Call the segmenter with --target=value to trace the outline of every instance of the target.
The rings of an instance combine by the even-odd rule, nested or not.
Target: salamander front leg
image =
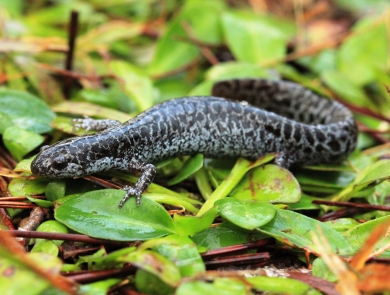
[[[131,169],[143,172],[142,174],[134,186],[129,186],[127,185],[122,188],[126,191],[125,197],[119,202],[119,207],[122,207],[127,200],[132,196],[136,196],[137,200],[137,205],[140,205],[141,199],[141,194],[146,190],[153,180],[155,176],[156,172],[156,168],[154,165],[137,162],[131,162]]]

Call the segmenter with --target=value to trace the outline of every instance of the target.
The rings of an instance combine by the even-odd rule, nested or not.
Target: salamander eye
[[[53,159],[53,161],[52,166],[56,169],[58,170],[63,169],[68,165],[67,159],[63,156],[59,156]]]

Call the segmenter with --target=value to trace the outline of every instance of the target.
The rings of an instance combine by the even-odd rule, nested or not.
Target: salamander
[[[156,105],[123,124],[105,120],[103,124],[104,130],[95,134],[66,139],[48,147],[44,147],[31,164],[31,170],[33,174],[54,178],[68,178],[88,175],[113,169],[124,171],[138,171],[142,173],[134,186],[123,186],[126,194],[118,206],[123,205],[130,196],[136,196],[138,205],[142,193],[150,184],[154,178],[157,168],[152,164],[171,157],[201,153],[206,157],[221,158],[242,157],[253,160],[266,154],[276,152],[275,164],[287,168],[293,165],[310,165],[322,163],[337,163],[343,160],[355,149],[358,131],[352,114],[346,107],[339,103],[321,96],[295,83],[284,81],[274,81],[263,79],[234,79],[214,83],[211,96],[196,96],[173,99]],[[82,126],[89,127],[88,120]]]

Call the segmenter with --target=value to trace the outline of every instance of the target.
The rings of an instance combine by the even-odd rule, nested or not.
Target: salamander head
[[[31,170],[33,174],[43,176],[54,178],[67,178],[76,176],[80,176],[84,174],[82,165],[80,165],[79,160],[75,151],[71,144],[74,139],[67,139],[51,146],[43,146],[40,152],[32,162],[31,165]]]
[[[67,139],[50,146],[43,147],[31,164],[31,170],[33,174],[53,178],[71,178],[71,177],[87,175],[111,169],[114,164],[112,150],[107,150],[96,140],[92,137],[77,137],[73,138]]]

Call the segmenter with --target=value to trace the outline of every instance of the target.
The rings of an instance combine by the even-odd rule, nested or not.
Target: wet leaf
[[[339,233],[325,224],[316,220],[294,212],[286,210],[277,209],[275,217],[268,223],[259,229],[262,232],[267,234],[288,245],[308,250],[314,253],[320,253],[312,240],[311,234],[317,227],[321,229],[325,237],[329,242],[333,251],[339,255],[349,255],[353,252],[351,246],[345,238]]]
[[[143,71],[130,64],[123,61],[113,61],[110,63],[110,67],[114,74],[121,78],[124,84],[124,90],[135,102],[139,111],[143,111],[149,108],[153,105],[154,98],[152,81]]]
[[[40,135],[20,128],[16,126],[12,126],[5,129],[3,136],[3,140],[4,144],[10,152],[11,154],[16,160],[21,161],[25,155],[32,151],[36,148],[44,141],[44,137]]]
[[[348,241],[354,250],[354,251],[358,251],[362,247],[376,227],[381,224],[390,222],[390,216],[384,216],[358,225],[343,233],[343,235]],[[386,244],[390,243],[390,236],[386,236],[379,240],[379,242],[374,246],[374,251],[385,246]],[[386,250],[385,252],[379,256],[385,258],[390,258],[390,250]]]
[[[119,262],[124,262],[131,263],[137,267],[145,271],[158,277],[161,281],[174,288],[181,278],[180,273],[178,269],[173,263],[163,256],[157,253],[147,250],[138,250],[140,251],[135,251],[120,257],[116,260]]]
[[[26,92],[23,92],[4,88],[0,90],[0,112],[11,118],[12,125],[34,133],[43,133],[51,131],[50,122],[56,116],[42,100]]]
[[[283,31],[273,24],[269,22],[264,18],[258,16],[247,12],[234,12],[229,13],[224,13],[222,17],[223,28],[228,44],[236,58],[240,61],[252,63],[259,63],[272,60],[280,59],[284,57],[286,52],[287,41]]]
[[[210,294],[233,295],[248,295],[247,287],[240,279],[236,278],[216,278],[211,282],[197,281],[189,282],[185,282],[180,285],[175,294],[177,295],[198,294]]]
[[[257,231],[251,231],[245,230],[234,225],[228,222],[223,222],[220,226],[216,227],[211,227],[208,229],[194,235],[191,239],[199,246],[206,247],[208,250],[213,249],[240,244],[263,239],[269,238],[269,236],[265,234],[261,233]]]
[[[259,167],[249,172],[240,182],[230,196],[240,200],[265,201],[269,201],[273,203],[295,203],[299,202],[301,195],[300,187],[298,182],[290,171],[275,165],[270,164]]]
[[[283,294],[306,295],[321,295],[322,293],[316,290],[307,284],[303,282],[299,281],[289,278],[275,277],[258,276],[254,277],[247,278],[245,279],[251,284],[252,288],[258,291],[269,292],[272,294]]]
[[[205,266],[196,246],[192,240],[185,236],[169,235],[169,236],[157,239],[150,240],[145,242],[139,249],[145,249],[150,248],[154,250],[161,255],[167,258],[175,264],[178,268],[182,277],[192,277],[198,274],[206,271]]]
[[[147,198],[143,198],[140,206],[136,205],[135,197],[128,200],[121,209],[117,206],[126,193],[118,190],[100,190],[90,192],[62,203],[55,211],[55,218],[70,228],[76,231],[93,237],[113,240],[124,241],[145,240],[163,236],[168,234],[175,233],[176,229],[172,220],[167,212],[162,206]]]
[[[250,230],[257,228],[266,224],[275,216],[276,212],[275,207],[271,204],[267,202],[254,201],[250,200],[241,200],[230,197],[217,201],[215,204],[217,207],[220,215],[232,223],[242,228]]]

